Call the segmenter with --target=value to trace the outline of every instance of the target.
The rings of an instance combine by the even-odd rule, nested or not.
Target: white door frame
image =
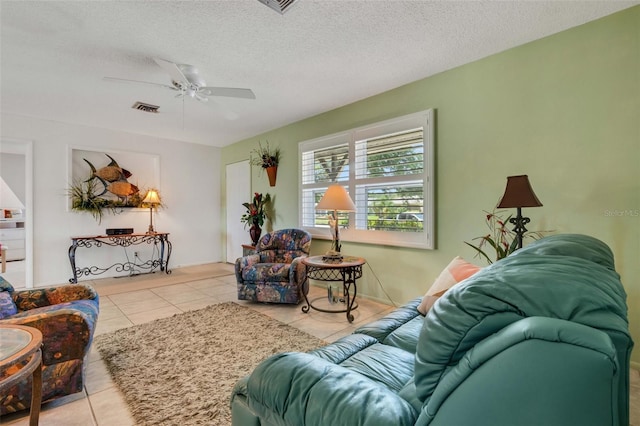
[[[0,139],[0,152],[15,154],[21,154],[25,156],[25,208],[26,212],[25,223],[25,288],[33,288],[34,284],[33,275],[33,231],[34,227],[33,220],[34,215],[33,208],[33,142],[30,140],[24,140],[5,138]]]

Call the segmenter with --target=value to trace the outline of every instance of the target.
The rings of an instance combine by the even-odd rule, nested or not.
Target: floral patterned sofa
[[[263,235],[256,246],[256,253],[236,259],[235,268],[239,300],[247,300],[259,302],[297,304],[303,299],[303,291],[307,292],[306,267],[301,260],[309,255],[311,236],[308,232],[298,229],[282,229]]]
[[[82,391],[84,382],[84,371],[99,312],[99,301],[97,293],[90,286],[78,284],[47,288],[24,290],[15,290],[10,283],[0,277],[0,324],[5,325],[13,324],[38,328],[43,336],[42,361],[42,402]],[[10,388],[6,394],[0,395],[0,416],[29,408],[31,400],[31,377]],[[0,380],[15,372],[0,370]]]

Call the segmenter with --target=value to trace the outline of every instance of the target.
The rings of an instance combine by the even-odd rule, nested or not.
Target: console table
[[[130,275],[137,270],[143,270],[147,273],[153,272],[157,268],[163,271],[167,274],[171,273],[168,265],[172,247],[168,237],[170,233],[155,233],[135,234],[85,236],[71,237],[72,243],[68,251],[73,277],[69,279],[69,283],[77,283],[78,276],[98,275],[104,273],[113,268],[118,272],[129,272]],[[76,267],[76,249],[80,247],[85,248],[90,248],[106,246],[121,247],[125,248],[142,244],[149,244],[159,248],[159,254],[158,258],[138,263],[137,258],[132,262],[128,260],[122,263],[115,263],[105,268],[101,268],[97,266],[81,267]]]
[[[350,312],[359,306],[355,303],[357,293],[356,280],[362,276],[362,266],[367,262],[364,258],[349,256],[345,256],[340,262],[328,261],[323,260],[323,256],[313,256],[302,259],[302,263],[306,265],[307,269],[307,279],[313,279],[321,281],[335,281],[342,282],[344,301],[346,305],[346,309],[323,309],[315,306],[309,301],[305,292],[303,294],[306,304],[302,309],[305,314],[311,309],[328,313],[345,313],[348,321],[353,323],[354,317]],[[351,295],[351,286],[353,286],[353,295]]]

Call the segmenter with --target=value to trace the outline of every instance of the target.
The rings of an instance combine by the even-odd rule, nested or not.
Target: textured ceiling
[[[300,0],[282,16],[255,0],[167,1],[1,1],[0,8],[1,27],[0,108],[2,112],[119,130],[217,146],[223,146],[344,105],[633,6],[640,1],[486,1]],[[155,57],[196,66],[209,86],[251,87],[258,99],[250,100],[217,97],[212,104],[176,99],[173,92],[156,86],[105,82],[103,76],[170,84],[169,76],[151,59]],[[130,109],[136,100],[161,106],[159,115]],[[238,119],[228,120],[220,110],[236,112]]]

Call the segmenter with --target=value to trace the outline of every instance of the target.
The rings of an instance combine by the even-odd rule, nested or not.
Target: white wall
[[[71,236],[104,234],[106,228],[133,227],[136,232],[146,232],[149,222],[149,211],[134,209],[117,215],[105,214],[100,225],[90,214],[70,211],[67,202],[69,147],[84,147],[91,149],[110,151],[127,151],[160,155],[160,192],[166,208],[154,215],[154,226],[157,231],[170,233],[173,250],[169,267],[174,268],[190,265],[221,261],[220,226],[220,150],[213,147],[105,129],[74,125],[3,113],[1,117],[0,137],[10,139],[33,140],[34,201],[34,286],[66,283],[71,276],[68,254]],[[97,263],[104,267],[123,260],[123,250],[119,248],[84,249],[78,248],[76,255],[78,267]],[[118,275],[110,272],[95,278]],[[140,247],[141,256],[150,248]]]

